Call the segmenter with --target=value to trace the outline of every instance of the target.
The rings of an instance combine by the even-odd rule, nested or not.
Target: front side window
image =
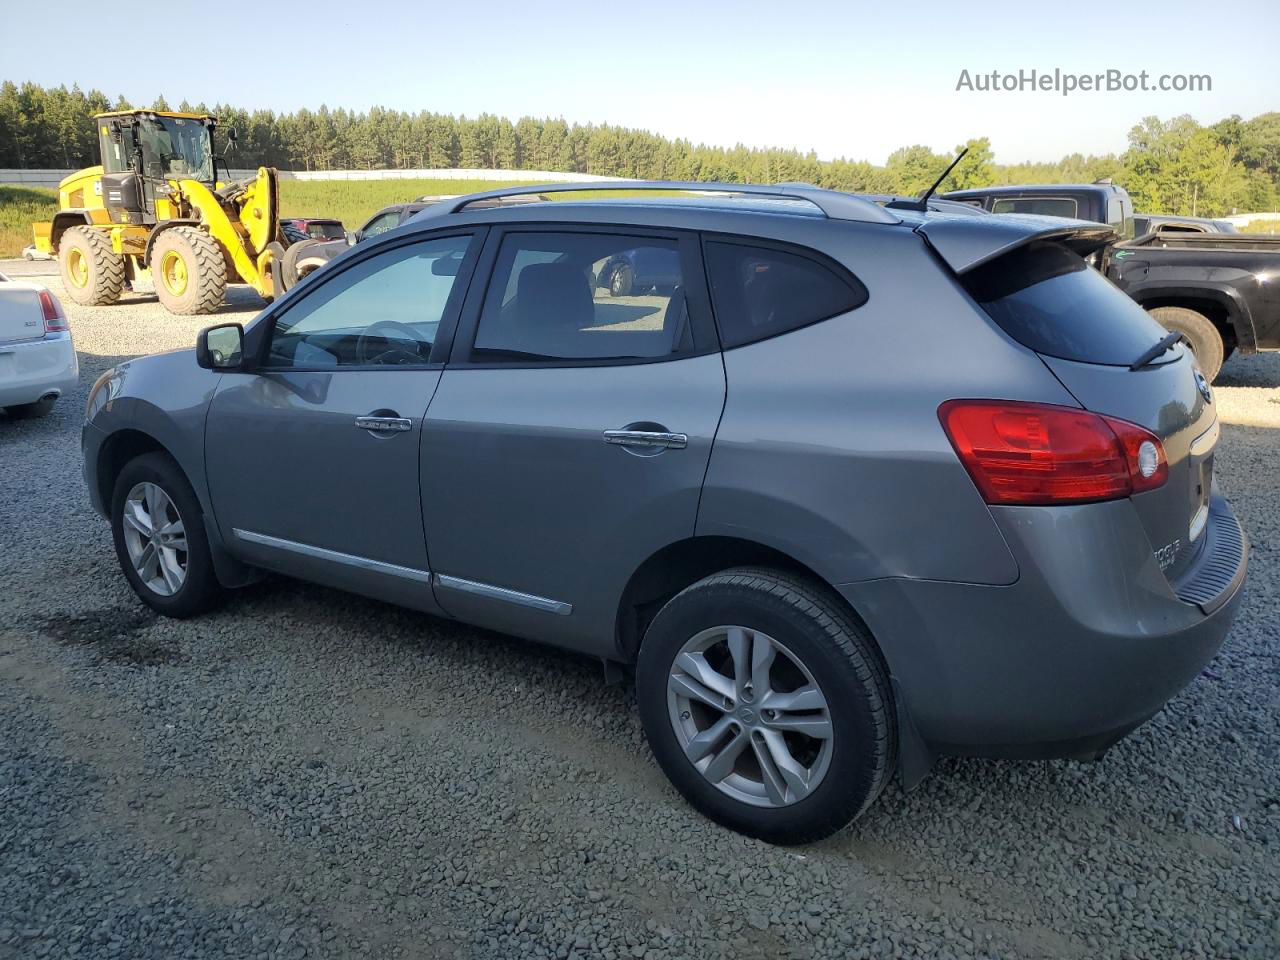
[[[362,239],[367,239],[388,231],[398,225],[400,217],[399,210],[392,210],[374,217],[361,231]]]
[[[456,281],[472,238],[467,235],[422,241],[386,251],[354,265],[313,290],[275,319],[268,359],[268,366],[317,369],[353,366],[421,365],[428,362],[439,325],[451,303],[457,286]]]
[[[992,213],[1009,213],[1032,214],[1073,218],[1077,216],[1077,202],[1072,198],[1033,197],[1031,198],[1005,198],[995,200],[992,207]]]
[[[859,282],[808,256],[776,249],[733,242],[709,241],[704,246],[706,264],[721,341],[726,349],[757,341],[809,325],[855,309],[867,300],[867,291]]]
[[[634,360],[664,358],[693,349],[678,242],[670,239],[607,234],[515,232],[504,237],[484,303],[470,359],[474,362],[545,362],[587,360]]]

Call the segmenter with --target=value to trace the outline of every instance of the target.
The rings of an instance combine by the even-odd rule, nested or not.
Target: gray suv
[[[110,519],[122,571],[144,603],[169,616],[205,612],[227,590],[274,571],[600,657],[611,675],[632,664],[643,725],[657,761],[688,800],[719,823],[775,843],[811,842],[862,814],[896,772],[912,787],[940,754],[1095,758],[1187,685],[1219,648],[1240,603],[1248,543],[1214,481],[1216,409],[1191,352],[1081,259],[1114,237],[1105,225],[1031,216],[966,216],[893,207],[817,188],[639,184],[653,199],[487,206],[501,191],[440,203],[308,277],[249,324],[209,327],[193,350],[137,359],[107,372],[92,389],[83,436],[85,476],[94,506]],[[670,259],[678,273],[663,285],[616,295],[593,280],[621,255]]]

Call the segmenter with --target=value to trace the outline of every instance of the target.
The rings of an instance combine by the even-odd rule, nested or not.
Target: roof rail
[[[460,212],[473,203],[487,199],[536,194],[576,192],[597,192],[603,190],[668,191],[677,190],[704,193],[724,193],[806,201],[818,208],[827,219],[892,224],[901,222],[898,217],[866,199],[849,194],[801,184],[767,185],[670,181],[612,180],[603,182],[545,184],[497,189],[468,195],[440,202],[422,211],[418,218],[443,216]]]

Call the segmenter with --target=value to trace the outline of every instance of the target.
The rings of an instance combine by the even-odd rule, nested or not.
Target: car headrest
[[[591,325],[594,319],[594,305],[588,278],[582,269],[569,263],[528,264],[518,275],[516,298],[517,323],[522,330],[553,328],[579,330]]]

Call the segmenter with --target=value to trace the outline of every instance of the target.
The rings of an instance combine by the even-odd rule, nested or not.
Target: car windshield
[[[170,176],[207,182],[213,182],[213,168],[209,134],[203,123],[196,119],[167,117],[146,120],[139,128],[145,151],[152,153],[161,163],[166,175]]]

